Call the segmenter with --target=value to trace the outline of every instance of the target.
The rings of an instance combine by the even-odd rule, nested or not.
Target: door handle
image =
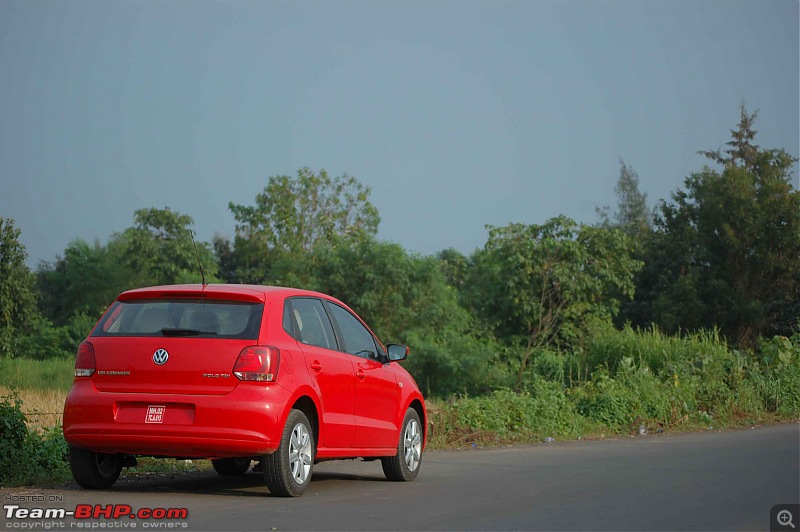
[[[310,368],[315,371],[319,373],[322,369],[322,366],[320,362],[316,360],[310,364]]]
[[[358,379],[363,381],[364,380],[366,376],[365,372],[361,369],[359,368],[356,373],[356,375],[358,378]]]

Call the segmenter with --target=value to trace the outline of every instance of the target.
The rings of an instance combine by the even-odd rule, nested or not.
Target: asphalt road
[[[410,484],[385,481],[379,462],[346,461],[317,464],[310,489],[299,499],[269,497],[260,475],[253,472],[238,478],[220,478],[212,471],[161,478],[120,481],[111,491],[91,492],[72,487],[61,490],[0,490],[5,506],[14,501],[22,508],[74,508],[77,504],[129,505],[133,508],[188,508],[188,520],[157,523],[123,518],[109,523],[115,530],[157,524],[196,530],[687,530],[769,530],[770,509],[775,504],[800,503],[800,423],[752,429],[682,435],[651,435],[611,440],[570,442],[494,449],[425,453],[419,478]],[[22,529],[20,523],[33,524],[35,520],[8,519],[0,514],[1,529]],[[44,498],[46,502],[18,501],[31,496]],[[61,521],[68,530],[79,524]],[[81,521],[83,525],[101,524],[96,521]],[[49,519],[53,527],[59,527],[58,520]]]

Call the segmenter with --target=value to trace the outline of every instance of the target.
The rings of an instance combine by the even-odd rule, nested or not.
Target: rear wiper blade
[[[202,331],[197,329],[177,328],[162,328],[160,332],[165,336],[188,336],[211,335],[216,335],[219,334],[215,331]]]

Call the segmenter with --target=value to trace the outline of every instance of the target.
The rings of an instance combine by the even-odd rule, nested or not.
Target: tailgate
[[[236,359],[243,348],[252,345],[253,341],[203,338],[146,338],[134,337],[122,338],[94,337],[89,339],[94,347],[97,369],[91,379],[98,390],[108,392],[220,395],[230,392],[240,382],[232,373]]]
[[[230,392],[240,381],[231,373],[238,357],[245,347],[256,345],[264,309],[264,303],[192,298],[162,298],[117,301],[109,308],[88,339],[93,347],[96,360],[96,372],[90,377],[98,390],[110,392],[219,395]]]

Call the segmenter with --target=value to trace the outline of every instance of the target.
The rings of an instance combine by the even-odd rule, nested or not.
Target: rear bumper
[[[259,383],[241,383],[227,395],[182,395],[99,392],[88,378],[75,381],[67,398],[64,411],[64,437],[70,445],[99,452],[191,458],[215,458],[253,456],[273,452],[279,445],[283,426],[281,417],[290,398],[289,392],[278,385]],[[147,414],[149,406],[164,406],[163,417],[147,423]]]

